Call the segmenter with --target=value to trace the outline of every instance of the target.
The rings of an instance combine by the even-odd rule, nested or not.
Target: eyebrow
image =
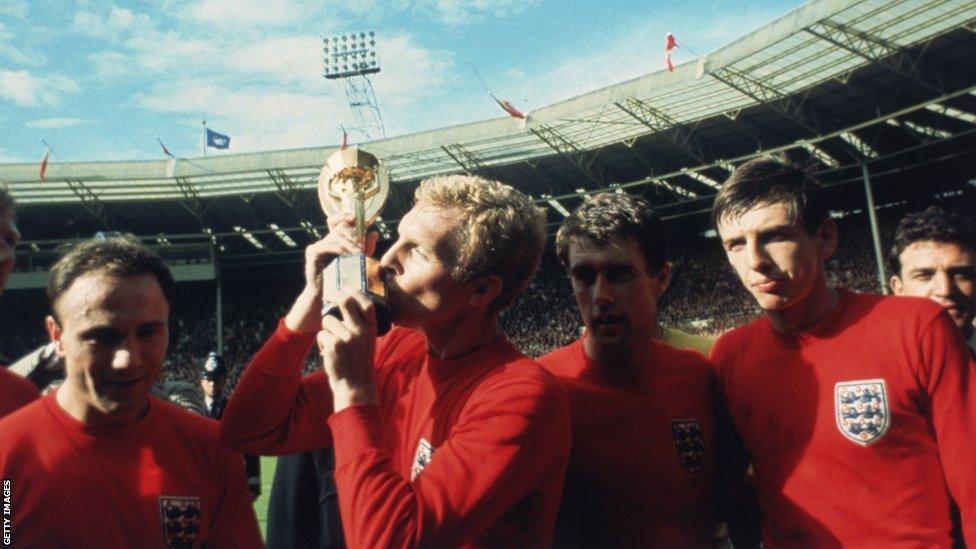
[[[80,332],[79,336],[105,335],[109,335],[121,333],[122,331],[112,326],[94,326]],[[138,328],[151,327],[156,328],[165,327],[168,323],[167,321],[155,320],[142,323],[138,325]]]

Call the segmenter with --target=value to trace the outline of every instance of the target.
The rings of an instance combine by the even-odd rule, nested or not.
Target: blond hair
[[[451,275],[455,280],[464,283],[483,276],[494,275],[502,279],[502,291],[492,304],[493,311],[498,312],[509,306],[531,279],[538,267],[545,245],[546,235],[544,211],[534,205],[530,197],[510,186],[499,182],[468,175],[450,175],[430,178],[421,182],[415,194],[415,205],[427,204],[460,212],[461,220],[452,236],[453,264]]]

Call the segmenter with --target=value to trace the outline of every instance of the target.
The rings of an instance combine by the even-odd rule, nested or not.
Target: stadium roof
[[[554,224],[586,194],[615,187],[645,194],[668,217],[701,210],[734,166],[762,152],[782,152],[795,160],[816,163],[827,180],[842,181],[859,176],[862,163],[884,174],[938,159],[953,168],[952,177],[972,180],[976,118],[976,3],[968,0],[815,0],[722,48],[668,72],[662,70],[531,111],[525,120],[505,117],[365,143],[363,147],[386,161],[394,184],[384,218],[396,219],[408,208],[416,182],[432,175],[466,172],[485,174],[519,186],[546,207]],[[292,248],[277,234],[284,230],[302,245],[314,237],[323,220],[314,193],[315,179],[331,147],[177,159],[174,167],[163,161],[51,163],[45,181],[38,181],[36,164],[0,164],[0,174],[22,206],[20,220],[24,235],[37,240],[89,235],[98,230],[122,230],[144,235],[215,237],[233,251],[262,253]],[[244,232],[266,246],[262,249],[244,237]]]

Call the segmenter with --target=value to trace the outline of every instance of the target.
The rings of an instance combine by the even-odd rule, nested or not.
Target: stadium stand
[[[672,282],[662,301],[660,312],[662,323],[688,332],[714,337],[755,317],[760,313],[754,301],[736,281],[716,238],[699,237],[681,238],[673,259]],[[545,255],[540,270],[527,289],[501,320],[503,328],[515,344],[529,356],[539,356],[578,337],[581,324],[566,273],[550,248]],[[283,277],[281,281],[268,286],[274,289],[264,292],[252,292],[246,279],[230,287],[224,311],[224,356],[229,368],[228,389],[232,389],[250,357],[274,329],[275,323],[284,313],[284,305],[299,288],[294,277]],[[180,300],[175,306],[171,330],[171,345],[162,381],[196,382],[199,366],[213,348],[215,324],[212,291],[209,283],[183,284]],[[837,219],[841,237],[838,253],[828,263],[830,283],[866,293],[878,293],[879,285],[867,220],[862,211]],[[43,328],[44,297],[41,291],[9,293],[0,312],[0,331],[6,335],[0,343],[0,356],[10,362],[47,341]],[[898,218],[920,206],[906,203],[881,210],[879,220],[886,250]],[[946,207],[960,207],[959,195],[940,202]],[[307,361],[306,368],[311,371],[317,367],[314,352]]]

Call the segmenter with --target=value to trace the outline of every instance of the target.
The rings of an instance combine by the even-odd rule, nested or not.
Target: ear
[[[55,345],[55,351],[59,357],[64,358],[65,354],[62,338],[63,333],[55,318],[51,315],[45,317],[45,328],[49,335],[50,339]]]
[[[664,294],[668,287],[671,279],[670,276],[671,262],[665,261],[660,270],[654,278],[655,278],[657,282],[656,297],[659,298]]]
[[[488,308],[493,301],[499,296],[503,288],[503,283],[500,277],[496,275],[489,275],[472,282],[472,289],[469,298],[469,302],[473,307]]]
[[[376,250],[376,246],[380,236],[379,232],[375,231],[369,231],[366,236],[364,245],[364,249],[365,255],[372,256]]]
[[[822,260],[826,261],[829,258],[836,252],[838,241],[838,232],[836,224],[832,218],[829,217],[822,222],[815,235],[820,242],[819,249]]]
[[[892,291],[896,295],[902,295],[903,285],[901,280],[899,276],[895,275],[889,279],[889,285]]]

